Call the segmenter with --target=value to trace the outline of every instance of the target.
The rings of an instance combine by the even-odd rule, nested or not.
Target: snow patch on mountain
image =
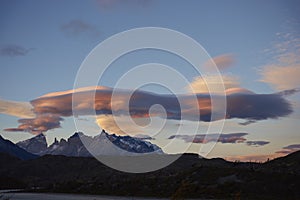
[[[163,154],[163,151],[158,146],[151,143],[138,138],[133,137],[129,136],[120,136],[113,134],[109,134],[103,130],[99,135],[93,137],[84,135],[82,132],[76,132],[70,137],[66,140],[62,138],[59,142],[55,137],[55,141],[48,148],[45,136],[42,134],[16,144],[22,148],[31,153],[38,155],[44,155],[48,154],[55,155],[61,155],[77,157],[86,157],[104,155],[137,155],[154,153],[157,154]]]

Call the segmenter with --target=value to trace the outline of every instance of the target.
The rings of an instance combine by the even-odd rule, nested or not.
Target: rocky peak
[[[29,139],[22,141],[17,143],[18,146],[29,152],[33,154],[39,155],[43,154],[41,153],[47,149],[47,143],[45,135],[42,133],[38,135]]]

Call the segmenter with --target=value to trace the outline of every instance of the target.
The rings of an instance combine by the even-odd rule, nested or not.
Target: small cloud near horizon
[[[211,142],[216,142],[225,144],[229,143],[233,144],[240,143],[244,143],[249,146],[257,147],[266,145],[270,143],[269,141],[246,141],[248,140],[244,137],[248,135],[248,133],[229,133],[225,134],[221,133],[223,134],[207,134],[187,135],[173,135],[168,138],[169,139],[173,139],[175,138],[183,140],[188,143],[203,143],[203,144]]]
[[[224,159],[230,161],[234,161],[251,162],[265,162],[269,160],[275,159],[276,158],[281,156],[277,154],[252,154],[250,155],[241,155],[225,156]]]
[[[173,135],[168,138],[169,139],[173,139],[175,138],[184,140],[185,142],[200,143],[204,143],[214,142],[225,143],[223,144],[230,143],[232,144],[237,143],[242,143],[247,140],[243,137],[249,134],[247,133],[228,133],[226,134],[206,134],[188,135]],[[217,138],[217,142],[216,140]]]
[[[266,145],[270,143],[269,141],[246,141],[246,145],[256,147],[262,146]]]
[[[286,155],[300,150],[300,144],[291,144],[293,145],[289,145],[284,147],[280,150],[275,152],[275,153],[282,154],[286,154]]]

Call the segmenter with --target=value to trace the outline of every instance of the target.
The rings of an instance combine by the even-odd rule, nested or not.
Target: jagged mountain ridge
[[[55,139],[54,143],[49,146],[45,152],[43,152],[43,155],[47,154],[54,155],[61,155],[79,157],[87,157],[92,156],[83,144],[80,138],[80,137],[84,136],[83,133],[77,132],[67,139],[68,140],[62,139],[59,142],[55,137]]]
[[[46,137],[42,134],[21,142],[17,143],[18,146],[31,153],[38,155],[44,155],[48,154],[53,155],[60,155],[80,157],[89,157],[93,155],[126,155],[146,153],[163,153],[163,151],[157,146],[147,141],[132,137],[128,136],[118,136],[114,134],[109,134],[103,130],[100,134],[94,137],[87,136],[80,132],[76,132],[70,137],[66,140],[62,138],[59,142],[55,137],[55,141],[47,147]],[[88,151],[86,147],[88,147]]]
[[[37,155],[42,155],[47,149],[47,143],[45,135],[41,133],[41,134],[38,135],[29,139],[17,143],[15,144],[22,148],[31,153]]]

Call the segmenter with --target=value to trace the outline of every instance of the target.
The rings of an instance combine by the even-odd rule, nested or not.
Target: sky
[[[200,146],[210,142],[204,135],[210,124],[218,124],[220,120],[210,120],[212,107],[205,81],[213,82],[217,79],[216,74],[205,77],[199,76],[187,61],[171,53],[148,49],[128,53],[111,64],[98,84],[79,90],[72,91],[78,70],[87,56],[97,45],[113,35],[133,28],[152,27],[161,27],[178,31],[194,39],[204,48],[208,55],[202,52],[207,61],[202,65],[209,68],[216,63],[224,82],[227,104],[227,111],[224,128],[221,132],[215,133],[220,137],[208,157],[221,157],[233,160],[263,160],[284,155],[300,149],[299,125],[300,109],[299,99],[300,78],[300,2],[295,0],[275,1],[198,1],[118,0],[68,1],[44,0],[40,1],[2,0],[0,4],[0,64],[1,68],[0,79],[0,134],[14,142],[21,141],[41,132],[46,134],[48,143],[52,143],[55,138],[66,138],[73,134],[76,130],[72,113],[72,94],[78,94],[78,115],[74,120],[88,136],[99,132],[99,125],[109,132],[120,134],[129,132],[133,135],[149,135],[155,138],[152,142],[160,146],[169,153],[181,153],[189,143],[189,152],[199,153]],[[169,66],[185,76],[189,83],[176,85],[184,106],[183,110],[178,110],[178,103],[167,88],[155,85],[146,85],[134,94],[131,116],[136,124],[129,124],[122,101],[135,88],[115,87],[118,80],[134,67],[146,63],[160,63]],[[154,65],[146,75],[132,77],[138,81],[159,77],[174,83],[180,82],[168,71],[160,71]],[[96,89],[97,116],[91,116],[91,100],[88,96]],[[119,101],[118,110],[109,107],[111,94],[114,88]],[[199,109],[191,107],[190,100],[195,94],[199,104]],[[126,130],[120,130],[112,118],[112,112]],[[160,134],[155,135],[156,129],[162,122],[166,123]],[[171,139],[175,140],[175,149],[166,147]],[[217,100],[223,96],[216,91],[211,91]],[[155,104],[161,104],[167,112],[162,112],[161,107],[150,107]],[[153,123],[149,125],[149,108],[153,118]],[[200,109],[201,116],[195,116],[195,111]],[[197,124],[200,128],[192,132]],[[179,118],[183,112],[187,116]]]

